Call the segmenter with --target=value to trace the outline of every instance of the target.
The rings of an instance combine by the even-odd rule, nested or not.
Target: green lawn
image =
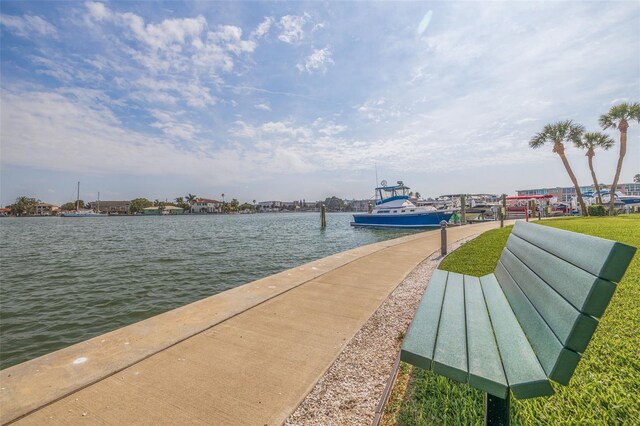
[[[553,385],[557,394],[550,397],[522,400],[512,399],[512,425],[564,424],[597,425],[640,424],[640,255],[636,254],[603,317],[593,338],[568,386]],[[397,424],[404,425],[450,424],[455,425],[482,424],[484,412],[482,393],[466,386],[418,368],[411,370],[411,382],[396,414]],[[511,229],[505,228],[488,232],[464,245],[444,259],[439,268],[451,271],[479,276],[492,272]],[[577,218],[557,219],[539,222],[545,225],[619,241],[638,247],[640,243],[640,215],[607,218]]]

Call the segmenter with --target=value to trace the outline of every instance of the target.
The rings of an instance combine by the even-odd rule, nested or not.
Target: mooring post
[[[460,196],[461,212],[461,224],[466,224],[466,196],[467,195],[463,194]]]
[[[509,426],[510,422],[509,405],[510,407],[510,399],[509,395],[504,399],[485,393],[485,413],[484,424],[488,426]]]
[[[502,194],[502,205],[500,219],[501,217],[501,223],[500,227],[503,228],[504,226],[504,221],[506,214],[506,194]]]
[[[447,222],[443,220],[440,222],[441,230],[441,256],[445,256],[447,253]]]
[[[326,226],[326,208],[324,204],[322,204],[321,207],[321,228],[325,228]]]

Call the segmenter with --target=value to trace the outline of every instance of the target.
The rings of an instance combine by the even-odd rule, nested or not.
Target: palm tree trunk
[[[620,128],[620,152],[617,164],[616,172],[612,186],[610,190],[610,194],[609,215],[613,215],[614,210],[615,194],[617,187],[622,167],[623,160],[626,153],[627,131],[626,126],[623,127],[622,122],[619,128]]]
[[[597,196],[598,203],[601,205],[603,204],[600,192],[600,190],[599,186],[593,166],[593,161],[592,163],[593,155],[588,155],[588,160],[589,166],[594,184]]]
[[[574,185],[576,191],[577,199],[581,209],[583,216],[588,216],[588,212],[587,212],[577,180],[574,174],[564,153],[559,153],[561,159],[566,170],[569,175],[571,180]]]

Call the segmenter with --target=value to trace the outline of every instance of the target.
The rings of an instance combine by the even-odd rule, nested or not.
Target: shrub
[[[605,216],[606,214],[606,210],[604,206],[602,205],[590,205],[588,208],[588,212],[589,216]]]

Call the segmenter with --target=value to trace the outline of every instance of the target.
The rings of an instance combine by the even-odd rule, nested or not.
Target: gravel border
[[[402,339],[408,328],[431,275],[442,259],[438,251],[419,264],[396,288],[360,329],[298,407],[286,420],[285,425],[364,425],[372,423],[377,405],[381,397],[399,350]],[[476,237],[477,234],[450,245],[447,250],[450,253],[464,243]]]

